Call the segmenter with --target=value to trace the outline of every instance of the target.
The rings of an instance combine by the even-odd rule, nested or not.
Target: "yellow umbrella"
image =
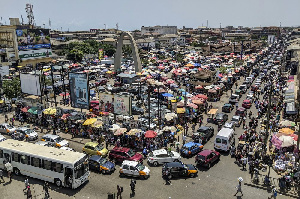
[[[44,114],[49,115],[55,115],[56,113],[56,109],[54,108],[47,108],[49,109],[45,109],[43,112]]]
[[[91,119],[87,119],[83,124],[84,125],[90,125],[96,122],[98,120],[95,118],[89,118]]]
[[[18,68],[22,68],[24,66],[17,66]]]
[[[136,135],[136,133],[140,133],[141,131],[141,129],[132,129],[126,134],[131,135]]]
[[[44,72],[50,71],[50,68],[46,69],[43,69],[43,73]]]
[[[4,100],[0,100],[0,104],[4,103]]]
[[[180,114],[185,112],[185,108],[177,108],[177,113]]]
[[[112,74],[112,71],[107,71],[106,73],[108,74]]]
[[[206,114],[214,114],[212,115],[217,114],[215,113],[219,110],[217,109],[212,109]]]
[[[282,134],[290,135],[294,133],[294,130],[293,130],[289,128],[283,128],[279,130],[279,133],[284,133]]]

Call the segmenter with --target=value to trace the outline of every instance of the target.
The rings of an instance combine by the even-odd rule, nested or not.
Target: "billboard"
[[[39,75],[29,74],[22,74],[22,73],[20,74],[21,88],[22,92],[25,93],[35,95],[41,95],[40,84],[40,77]]]
[[[50,39],[50,34],[49,29],[18,29],[16,30],[17,40],[18,44],[19,56],[21,60],[36,59],[34,58],[50,57],[52,54]]]
[[[9,66],[0,66],[0,74],[3,78],[4,75],[9,75]]]
[[[131,115],[131,98],[130,96],[118,95],[114,95],[114,112],[115,114],[126,115]]]
[[[114,112],[114,95],[106,93],[99,93],[99,110],[103,112]]]
[[[86,73],[69,73],[69,83],[70,89],[71,103],[72,107],[79,108],[88,109],[89,107],[89,96],[88,81],[88,77]]]
[[[98,55],[99,60],[103,59],[103,49],[99,49],[99,57]]]

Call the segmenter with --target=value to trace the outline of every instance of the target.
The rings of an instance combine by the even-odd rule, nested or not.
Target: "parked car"
[[[24,134],[25,134],[26,139],[31,140],[37,140],[38,138],[38,133],[37,133],[33,130],[26,127],[18,127],[16,130],[16,132],[20,132]]]
[[[4,123],[0,125],[0,133],[2,133],[10,135],[14,133],[16,129],[15,127],[7,123]]]
[[[154,166],[158,166],[160,164],[169,163],[167,162],[172,162],[181,161],[181,157],[179,153],[172,151],[168,151],[164,149],[158,149],[160,150],[155,150],[149,153],[148,158],[148,163]]]
[[[141,162],[142,164],[143,160],[143,156],[141,154],[137,153],[135,153],[132,149],[124,147],[118,147],[116,146],[110,151],[109,156],[110,159],[114,159],[118,162],[124,162],[122,161],[126,160]]]
[[[87,142],[84,146],[82,150],[83,150],[83,153],[85,153],[89,155],[98,155],[104,157],[106,157],[108,153],[108,150],[101,145],[97,143],[93,142]]]
[[[240,96],[235,94],[232,94],[230,98],[229,99],[229,103],[233,104],[238,103],[238,102],[240,98]]]
[[[204,166],[210,168],[213,163],[217,162],[220,158],[220,153],[216,151],[207,149],[206,149],[197,154],[197,156],[195,158],[195,163],[200,166]]]
[[[127,175],[128,176],[139,177],[142,179],[146,179],[150,177],[150,169],[146,166],[142,165],[141,163],[136,161],[132,161],[124,160],[120,168],[119,174],[120,172],[120,177]]]
[[[240,115],[238,116],[245,117],[246,115],[246,109],[242,107],[240,107],[236,110],[235,115]]]
[[[235,123],[231,122],[226,122],[223,127],[224,128],[229,128],[235,130]]]
[[[224,113],[217,113],[215,117],[214,118],[214,123],[216,124],[220,124],[218,123],[224,124],[228,119],[228,115]]]
[[[240,127],[240,126],[242,122],[242,117],[238,115],[234,115],[232,118],[231,123],[234,123],[235,127]]]
[[[241,93],[245,94],[247,91],[247,85],[242,84],[242,85],[239,86],[239,91],[240,89]]]
[[[232,104],[228,103],[227,103],[225,104],[224,104],[222,108],[222,112],[229,113],[234,109],[234,106]]]
[[[203,145],[199,143],[191,142],[187,142],[189,143],[184,144],[181,149],[180,151],[182,156],[186,157],[190,157],[196,154],[202,150],[203,149]]]
[[[171,179],[175,177],[191,177],[193,178],[197,176],[198,172],[197,168],[194,165],[190,164],[185,164],[181,162],[173,162],[171,163],[167,163],[163,165],[162,170],[162,174],[163,176],[166,170],[170,171],[169,172],[169,174],[168,178]]]
[[[214,128],[210,126],[202,126],[196,131],[198,132],[193,133],[192,138],[195,142],[199,143],[203,143],[202,144],[207,142],[214,134]]]
[[[251,87],[251,91],[257,91],[259,87],[258,85],[252,85]]]
[[[89,159],[89,167],[90,169],[95,171],[100,172],[103,174],[106,174],[111,173],[115,171],[115,165],[114,163],[107,160],[101,156],[99,155],[92,155]]]
[[[54,146],[59,147],[63,147],[63,146],[67,147],[69,146],[69,142],[60,137],[61,136],[51,134],[47,134],[43,136],[41,140],[41,141],[45,141],[51,143],[53,147]]]
[[[251,101],[249,99],[245,99],[242,104],[242,106],[243,108],[250,109],[252,105]]]

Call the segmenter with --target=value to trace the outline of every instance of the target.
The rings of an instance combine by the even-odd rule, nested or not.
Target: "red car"
[[[238,116],[245,117],[246,115],[246,109],[242,107],[240,107],[236,110],[235,115],[240,115]]]
[[[243,107],[247,109],[249,109],[250,108],[252,104],[250,100],[247,99],[243,101],[242,106]]]
[[[207,149],[205,149],[197,154],[195,158],[195,162],[197,165],[204,166],[210,168],[213,163],[217,162],[220,158],[220,153],[216,151]]]
[[[110,151],[109,156],[110,159],[114,159],[118,162],[123,162],[125,160],[136,161],[142,163],[143,161],[143,156],[140,154],[133,151],[132,149],[124,147],[118,147],[116,146]]]

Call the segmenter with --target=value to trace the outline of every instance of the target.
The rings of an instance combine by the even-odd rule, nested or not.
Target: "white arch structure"
[[[120,69],[121,65],[122,52],[122,48],[123,44],[124,36],[128,36],[130,41],[132,51],[133,61],[134,59],[135,72],[141,72],[141,63],[140,58],[138,53],[138,49],[135,41],[131,33],[127,32],[122,32],[119,39],[117,43],[117,48],[114,61],[114,70],[117,71]]]

